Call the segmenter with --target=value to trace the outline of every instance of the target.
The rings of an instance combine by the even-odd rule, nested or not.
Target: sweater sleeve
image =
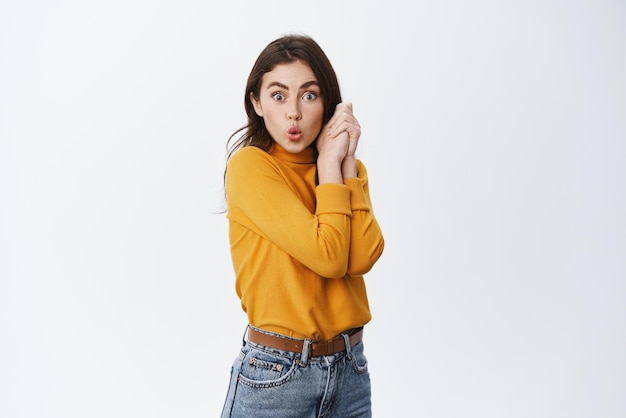
[[[344,180],[350,191],[350,197],[352,213],[351,224],[350,253],[348,268],[348,274],[352,276],[358,276],[363,275],[369,272],[383,252],[384,246],[384,239],[380,228],[374,216],[369,191],[367,170],[359,160],[357,166],[358,177]]]
[[[265,238],[307,267],[323,277],[334,278],[344,277],[347,271],[350,240],[351,220],[350,191],[348,186],[341,184],[323,184],[316,187],[316,211],[312,213],[289,186],[269,157],[261,151],[242,149],[231,158],[228,164],[226,178],[227,198],[229,218]]]

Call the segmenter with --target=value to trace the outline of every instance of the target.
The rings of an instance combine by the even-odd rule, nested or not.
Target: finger
[[[349,119],[354,118],[352,108],[352,104],[350,103],[341,103],[337,108],[335,114],[338,118],[342,118]]]
[[[353,113],[352,109],[353,107],[351,102],[342,102],[337,105],[334,112],[333,117],[329,120],[328,124],[329,128],[336,124],[343,117],[353,117]]]
[[[336,137],[343,132],[347,132],[351,139],[357,139],[360,135],[361,129],[359,123],[355,121],[343,121],[330,130],[327,135],[332,138]]]
[[[345,130],[352,129],[352,130],[356,129],[360,130],[360,126],[358,120],[351,115],[340,115],[331,125],[330,122],[327,126],[327,134],[332,137]]]

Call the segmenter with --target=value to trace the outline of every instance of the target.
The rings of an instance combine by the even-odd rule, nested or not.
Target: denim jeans
[[[232,365],[230,384],[221,418],[328,418],[371,417],[371,396],[370,379],[362,341],[346,351],[327,356],[309,357],[310,341],[305,339],[302,353],[295,353],[267,347],[245,340],[241,352]]]

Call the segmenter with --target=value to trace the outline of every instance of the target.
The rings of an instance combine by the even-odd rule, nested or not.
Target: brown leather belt
[[[248,340],[257,344],[272,348],[298,353],[301,353],[304,345],[304,340],[294,339],[272,335],[257,331],[257,330],[249,326],[248,333]],[[346,350],[344,337],[340,335],[331,340],[314,342],[311,343],[311,356],[315,357],[329,355],[341,352]],[[352,347],[361,341],[363,336],[363,327],[346,332],[349,336],[350,346]]]

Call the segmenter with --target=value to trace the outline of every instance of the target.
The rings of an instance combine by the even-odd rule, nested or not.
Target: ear
[[[249,98],[253,106],[256,113],[259,117],[263,117],[263,113],[261,104],[260,103],[255,97],[253,92],[250,92]]]

